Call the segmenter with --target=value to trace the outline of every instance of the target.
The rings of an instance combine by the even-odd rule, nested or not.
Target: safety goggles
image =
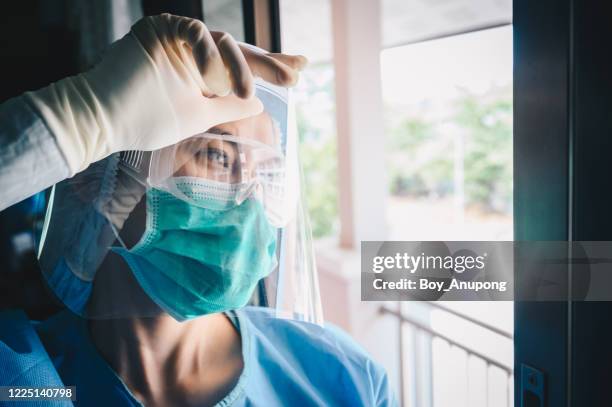
[[[171,146],[152,152],[133,151],[122,153],[120,163],[125,171],[131,174],[148,188],[160,189],[194,205],[212,209],[229,209],[241,204],[247,199],[257,199],[262,205],[269,221],[274,227],[282,227],[287,223],[289,214],[294,212],[291,207],[296,199],[289,184],[297,182],[295,171],[287,170],[285,125],[287,112],[269,103],[270,96],[258,88],[257,95],[264,105],[264,111],[259,115],[221,125]]]

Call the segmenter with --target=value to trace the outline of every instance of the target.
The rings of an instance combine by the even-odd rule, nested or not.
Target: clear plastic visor
[[[286,163],[281,128],[267,111],[256,116],[216,126],[208,131],[163,149],[151,152],[149,171],[146,183],[151,187],[163,190],[196,206],[214,209],[229,209],[238,205],[250,197],[259,200],[264,207],[269,220],[273,225],[279,227],[284,226],[288,220],[284,208],[290,200],[288,196]]]

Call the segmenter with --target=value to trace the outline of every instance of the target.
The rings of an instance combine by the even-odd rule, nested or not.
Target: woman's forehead
[[[224,123],[213,127],[210,131],[214,133],[229,134],[238,137],[242,137],[261,142],[267,144],[272,145],[280,143],[280,132],[277,125],[276,127],[273,120],[268,113],[264,111],[258,115],[235,121]]]

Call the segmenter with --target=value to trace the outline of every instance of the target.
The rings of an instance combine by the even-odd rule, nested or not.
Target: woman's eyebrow
[[[206,132],[212,133],[218,135],[236,135],[233,133],[235,133],[234,129],[225,129],[218,127],[214,127],[210,129]]]

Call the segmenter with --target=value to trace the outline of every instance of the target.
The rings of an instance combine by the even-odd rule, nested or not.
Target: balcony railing
[[[399,335],[400,385],[400,399],[403,407],[437,407],[444,403],[434,402],[433,364],[432,357],[434,341],[441,341],[447,344],[449,348],[465,354],[468,362],[464,366],[458,365],[452,367],[454,377],[465,377],[469,385],[467,391],[467,400],[474,398],[469,393],[471,388],[479,388],[485,392],[480,396],[481,406],[492,407],[509,407],[513,405],[513,367],[499,361],[491,357],[475,347],[468,346],[460,342],[449,335],[437,331],[426,324],[398,309],[381,306],[380,311],[397,319],[400,324]],[[513,341],[513,334],[459,312],[436,302],[426,302],[431,310],[440,310],[471,324],[494,334],[504,341]],[[495,368],[505,376],[504,384],[505,394],[501,401],[499,395],[499,387],[495,398],[491,397],[490,390],[491,375]],[[474,359],[485,364],[484,375],[477,377],[470,377],[469,361]],[[458,399],[452,406],[461,406]],[[468,401],[464,404],[472,406],[476,404]],[[482,383],[473,383],[477,379]]]

